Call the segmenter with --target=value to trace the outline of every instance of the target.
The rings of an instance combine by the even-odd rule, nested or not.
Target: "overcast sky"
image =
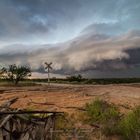
[[[44,61],[52,61],[54,69],[53,72],[60,74],[70,74],[81,73],[89,77],[140,77],[140,0],[0,0],[0,65],[7,65],[12,63],[30,65],[34,71],[44,73],[43,68],[42,68]]]

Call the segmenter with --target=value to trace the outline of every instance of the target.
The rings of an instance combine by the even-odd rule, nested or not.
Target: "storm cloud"
[[[100,0],[72,0],[74,1],[66,0],[9,0],[0,0],[0,41],[2,47],[2,43],[6,45],[12,43],[47,43],[62,42],[71,39],[76,36],[86,27],[91,24],[106,23],[116,23],[115,33],[121,33],[119,32],[140,28],[139,25],[140,20],[139,16],[140,10],[140,4],[139,0],[106,0],[108,1]],[[114,32],[110,27],[110,33]]]
[[[96,71],[104,73],[108,72],[113,73],[111,72],[117,71],[118,73],[123,70],[124,71],[128,71],[128,69],[132,70],[132,71],[136,68],[140,69],[140,31],[132,31],[125,34],[118,36],[110,36],[103,34],[91,34],[82,34],[76,38],[72,40],[62,43],[44,47],[44,45],[38,49],[35,50],[30,52],[28,51],[23,52],[22,50],[17,52],[8,52],[4,54],[0,54],[0,59],[7,65],[12,63],[29,65],[32,67],[33,71],[44,73],[44,71],[43,66],[45,61],[52,62],[53,62],[53,72],[56,73],[62,74],[85,73],[89,71]]]
[[[81,73],[90,77],[117,77],[130,76],[135,77],[140,76],[140,25],[139,27],[140,19],[140,4],[139,0],[106,0],[72,0],[74,1],[66,0],[1,0],[0,3],[0,65],[19,64],[30,65],[33,71],[37,72],[44,73],[43,65],[45,61],[53,62],[53,73],[64,74],[70,74]]]

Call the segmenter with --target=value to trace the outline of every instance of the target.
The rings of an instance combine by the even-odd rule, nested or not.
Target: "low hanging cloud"
[[[131,76],[135,77],[140,76],[140,25],[139,27],[140,20],[139,16],[140,10],[140,0],[103,0],[75,0],[71,2],[70,0],[0,0],[0,65],[5,66],[12,64],[29,65],[34,72],[44,73],[44,61],[53,62],[53,73],[58,74],[70,74],[81,73],[86,76],[91,77],[115,77]]]
[[[6,65],[14,63],[19,64],[30,65],[33,71],[44,73],[44,69],[43,66],[45,61],[49,62],[53,62],[53,73],[63,74],[84,73],[93,71],[97,73],[104,72],[103,75],[107,72],[111,72],[118,71],[118,73],[123,70],[127,71],[128,70],[132,69],[140,68],[140,30],[134,30],[118,36],[110,36],[106,34],[100,33],[98,34],[94,32],[86,33],[82,33],[77,37],[71,40],[66,42],[53,45],[43,45],[38,47],[41,49],[28,50],[22,51],[24,50],[12,51],[5,51],[0,52],[1,65]]]

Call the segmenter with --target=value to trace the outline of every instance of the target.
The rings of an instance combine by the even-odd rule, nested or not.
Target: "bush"
[[[117,130],[116,131],[117,127],[116,126],[120,120],[120,113],[117,108],[118,107],[116,107],[112,104],[106,103],[108,102],[101,100],[97,99],[91,103],[87,104],[85,108],[86,108],[86,113],[88,117],[87,121],[91,124],[95,124],[100,126],[100,130],[104,133],[103,134],[107,135],[111,135],[115,134]]]
[[[101,100],[97,99],[91,103],[87,104],[86,105],[86,109],[87,113],[90,118],[90,122],[94,123],[94,122],[98,123],[102,123],[107,121],[108,120],[116,119],[118,118],[120,113],[119,112],[117,108],[114,105],[110,104],[106,103],[108,102]]]
[[[138,107],[128,114],[129,115],[124,116],[120,122],[119,127],[120,134],[125,138],[123,139],[130,140],[138,140],[140,137],[140,106]]]
[[[86,122],[93,125],[99,126],[101,133],[106,136],[115,135],[121,136],[123,139],[124,140],[139,140],[140,138],[140,106],[135,108],[133,111],[125,115],[120,114],[119,110],[115,107],[115,105],[107,103],[107,102],[102,100],[96,99],[96,100],[88,104],[86,104],[86,113],[87,117],[86,118]]]

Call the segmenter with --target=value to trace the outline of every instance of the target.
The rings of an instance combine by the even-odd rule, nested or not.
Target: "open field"
[[[134,139],[139,140],[139,122],[140,124],[139,117],[139,108],[136,112],[136,106],[140,106],[140,84],[127,84],[93,85],[89,85],[83,84],[85,85],[59,84],[52,84],[49,86],[45,83],[35,83],[34,85],[26,86],[28,85],[12,86],[13,85],[6,86],[0,85],[0,105],[11,99],[16,97],[18,99],[11,106],[11,108],[20,109],[25,109],[28,111],[35,110],[65,112],[63,115],[58,117],[55,122],[55,126],[56,130],[72,130],[75,132],[74,134],[70,131],[68,131],[69,136],[72,136],[72,138],[75,138],[75,134],[78,137],[82,134],[82,140],[100,140],[98,139],[107,140],[132,140]],[[64,132],[62,135],[58,133],[55,136],[60,139],[65,140],[67,139],[67,133]],[[88,131],[86,132],[81,132],[83,128]],[[86,103],[90,103],[87,106]],[[81,130],[76,132],[75,130]],[[73,140],[79,140],[79,138]],[[91,115],[89,114],[95,112]],[[133,114],[131,113],[133,110]]]
[[[80,109],[87,103],[96,98],[100,98],[112,103],[116,104],[122,111],[126,111],[130,108],[140,104],[140,84],[134,84],[104,85],[76,85],[58,84],[54,84],[48,87],[47,85],[43,84],[41,85],[26,87],[7,87],[1,86],[0,89],[0,104],[1,104],[7,100],[14,97],[18,97],[18,98],[17,102],[12,105],[11,107],[15,108],[37,110],[61,111],[62,111],[71,113],[78,109]]]

